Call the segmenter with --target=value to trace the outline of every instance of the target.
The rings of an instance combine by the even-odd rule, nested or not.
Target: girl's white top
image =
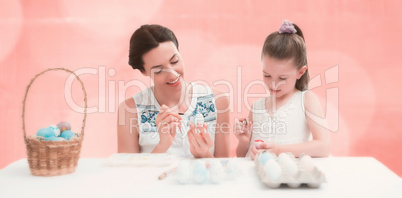
[[[265,142],[271,141],[277,144],[293,144],[305,142],[311,140],[311,133],[309,129],[305,115],[304,100],[305,91],[298,91],[292,95],[285,105],[274,111],[272,117],[270,116],[265,108],[265,104],[266,98],[263,98],[255,102],[252,109],[252,120],[253,124],[252,133],[252,137],[249,148],[249,150],[254,143],[254,141],[259,139]]]
[[[208,124],[208,131],[210,136],[213,141],[215,140],[215,129],[217,117],[216,107],[214,95],[211,88],[193,83],[191,83],[193,89],[191,102],[189,108],[182,116],[182,125],[181,129],[177,128],[176,135],[171,146],[166,152],[182,157],[193,157],[190,151],[190,145],[187,137],[187,133],[190,128],[188,123],[192,122],[196,124],[199,119],[201,114],[204,119],[204,123]],[[155,120],[160,109],[161,108],[154,95],[152,89],[154,87],[150,87],[145,90],[133,96],[135,101],[139,126],[139,137],[140,153],[151,153],[160,140],[158,130],[155,123]],[[210,150],[210,154],[214,155],[214,145]],[[196,116],[198,120],[194,119]]]

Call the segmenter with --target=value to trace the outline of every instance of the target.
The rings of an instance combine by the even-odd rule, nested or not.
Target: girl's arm
[[[217,119],[215,133],[215,146],[214,157],[220,158],[225,157],[229,157],[230,155],[230,127],[231,129],[230,120],[230,106],[229,99],[226,93],[223,92],[217,89],[213,89],[214,94],[217,113]]]
[[[239,141],[236,151],[237,157],[245,157],[248,151],[251,139],[252,139],[252,111],[250,111],[248,117],[247,126],[244,126],[245,130],[240,134],[235,134],[237,137]],[[243,118],[242,120],[238,120],[241,122],[243,122]],[[235,131],[235,133],[239,133],[239,131]],[[252,110],[252,105],[251,108]]]
[[[316,95],[309,91],[305,93],[305,115],[307,122],[309,128],[312,134],[313,140],[303,143],[298,144],[282,145],[275,145],[274,152],[277,154],[284,152],[292,152],[296,156],[300,156],[300,154],[304,153],[313,157],[327,157],[330,153],[330,136],[329,132],[326,127],[326,122],[322,122],[318,123],[316,119],[320,119],[324,120],[325,118],[319,101]]]
[[[117,128],[118,146],[118,153],[138,153],[140,152],[138,140],[139,140],[138,126],[138,122],[135,102],[133,98],[128,98],[119,105],[118,112]]]

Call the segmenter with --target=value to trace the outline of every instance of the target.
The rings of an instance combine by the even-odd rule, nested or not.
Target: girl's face
[[[158,44],[160,45],[143,55],[144,67],[145,70],[143,74],[151,77],[155,85],[159,89],[169,91],[181,90],[183,78],[183,73],[184,65],[179,52],[173,42],[169,41]]]
[[[262,60],[263,68],[263,78],[266,85],[269,89],[271,95],[275,96],[278,98],[285,96],[290,93],[292,93],[295,89],[296,80],[301,78],[305,72],[308,66],[303,66],[302,68],[298,69],[294,63],[292,59],[280,60],[264,55]]]

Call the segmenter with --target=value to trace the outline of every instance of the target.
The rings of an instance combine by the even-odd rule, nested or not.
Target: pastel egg
[[[278,162],[287,173],[291,176],[295,176],[297,174],[298,170],[298,168],[295,162],[290,158],[288,154],[284,153],[281,153],[278,157]]]
[[[200,161],[196,161],[194,162],[193,173],[193,179],[195,183],[200,184],[205,183],[208,177],[208,172],[206,167],[204,163]]]
[[[48,128],[54,131],[55,135],[56,136],[60,136],[60,129],[55,125],[50,125]]]
[[[76,137],[76,134],[69,130],[66,130],[62,132],[60,136],[65,139],[67,140],[71,140],[69,139]]]
[[[239,174],[239,170],[238,165],[236,160],[232,159],[229,159],[227,163],[225,168],[226,176],[227,174],[228,178],[233,179]]]
[[[277,181],[282,174],[283,172],[281,166],[274,160],[270,160],[265,164],[263,169],[265,174],[270,180],[271,181]]]
[[[71,126],[70,123],[66,122],[59,122],[57,125],[57,126],[60,130],[62,132],[67,130],[71,130]]]
[[[176,171],[176,175],[177,181],[181,184],[188,184],[191,180],[192,172],[192,168],[190,162],[186,160],[184,160],[179,163],[179,164]]]
[[[44,139],[47,141],[61,141],[58,137],[52,136],[52,137]]]
[[[224,173],[224,169],[220,160],[214,160],[210,162],[210,168],[209,166],[210,174],[210,181],[213,183],[220,183],[222,181]]]
[[[262,152],[259,156],[258,160],[261,165],[263,166],[265,165],[267,161],[274,159],[274,157],[268,152]]]
[[[36,134],[38,136],[46,138],[49,138],[53,136],[55,137],[56,136],[54,131],[48,128],[42,128],[38,130]]]

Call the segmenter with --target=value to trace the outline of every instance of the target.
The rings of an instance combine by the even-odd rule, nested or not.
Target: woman
[[[173,32],[168,28],[158,25],[143,25],[134,32],[130,40],[129,63],[134,69],[138,69],[142,74],[151,78],[155,85],[127,99],[119,105],[118,120],[118,153],[125,153],[171,153],[183,157],[207,158],[212,157],[229,157],[229,100],[221,91],[208,87],[184,81],[184,64],[178,49],[178,42]]]

